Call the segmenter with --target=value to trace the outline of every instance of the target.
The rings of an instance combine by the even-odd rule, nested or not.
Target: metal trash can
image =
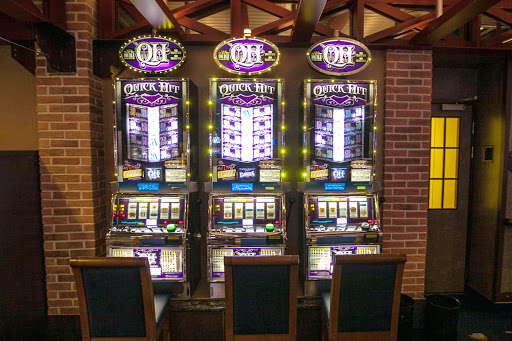
[[[426,299],[426,311],[425,330],[427,335],[436,340],[457,340],[457,330],[458,318],[460,303],[458,300],[450,296],[442,295],[429,295],[425,297]]]
[[[412,332],[413,325],[414,299],[407,295],[401,293],[400,304],[399,316],[398,327],[398,340],[405,341],[410,340]]]

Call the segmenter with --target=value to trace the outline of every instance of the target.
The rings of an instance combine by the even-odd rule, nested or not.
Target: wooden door
[[[429,199],[427,246],[425,277],[425,293],[455,293],[464,291],[466,263],[466,248],[468,225],[468,208],[470,177],[472,126],[472,104],[432,104]]]

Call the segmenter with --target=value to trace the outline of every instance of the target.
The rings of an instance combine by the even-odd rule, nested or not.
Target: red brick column
[[[96,0],[67,1],[68,32],[74,35],[76,40],[77,72],[72,74],[51,73],[46,70],[47,60],[38,56],[36,74],[41,189],[42,203],[42,217],[44,233],[44,249],[47,285],[48,315],[78,314],[78,303],[76,297],[74,281],[68,262],[69,257],[103,255],[106,226],[106,190],[104,170],[104,156],[102,82],[92,74],[92,41],[96,35],[97,25]]]
[[[432,79],[432,52],[424,50],[386,50],[385,92],[384,143],[384,196],[386,201],[383,206],[384,252],[395,252],[406,253],[408,257],[403,280],[403,292],[417,298],[423,297],[424,289],[427,237],[429,158]]]

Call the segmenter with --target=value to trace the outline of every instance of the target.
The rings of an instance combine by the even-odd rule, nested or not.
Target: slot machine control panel
[[[225,234],[254,234],[284,233],[284,227],[282,213],[282,201],[281,197],[247,196],[212,196],[212,217],[211,221],[210,234],[222,233]]]
[[[335,232],[344,232],[348,233],[355,232],[380,232],[379,223],[379,219],[377,215],[377,204],[375,195],[309,195],[306,199],[306,228],[308,234],[322,235],[322,233]]]
[[[186,199],[184,195],[171,195],[169,196],[148,197],[142,196],[116,196],[114,200],[113,213],[113,224],[111,228],[111,233],[118,234],[173,234],[186,234],[186,227],[184,218],[186,213]]]

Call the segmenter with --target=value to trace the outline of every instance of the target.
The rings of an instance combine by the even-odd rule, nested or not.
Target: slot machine
[[[205,191],[209,193],[209,202],[207,244],[207,268],[211,297],[224,297],[224,256],[264,256],[284,254],[286,242],[286,220],[284,196],[290,185],[282,181],[284,177],[283,161],[285,149],[284,138],[284,82],[278,79],[210,79],[210,172],[211,182],[205,183]]]
[[[376,84],[372,81],[322,80],[305,80],[304,85],[304,124],[303,128],[304,182],[298,184],[299,191],[304,192],[304,233],[302,253],[305,284],[305,295],[316,295],[322,290],[329,290],[334,255],[380,253],[382,245],[382,232],[380,223],[378,193],[380,185],[374,181],[374,166],[375,137],[374,133]]]
[[[107,235],[107,255],[113,257],[148,257],[155,292],[170,292],[174,298],[188,299],[198,276],[191,268],[198,269],[197,261],[193,256],[197,254],[197,241],[191,237],[199,229],[196,173],[197,113],[195,107],[197,88],[187,79],[154,78],[150,79],[118,79],[115,83],[115,155],[117,170],[117,182],[112,184],[112,224]]]

